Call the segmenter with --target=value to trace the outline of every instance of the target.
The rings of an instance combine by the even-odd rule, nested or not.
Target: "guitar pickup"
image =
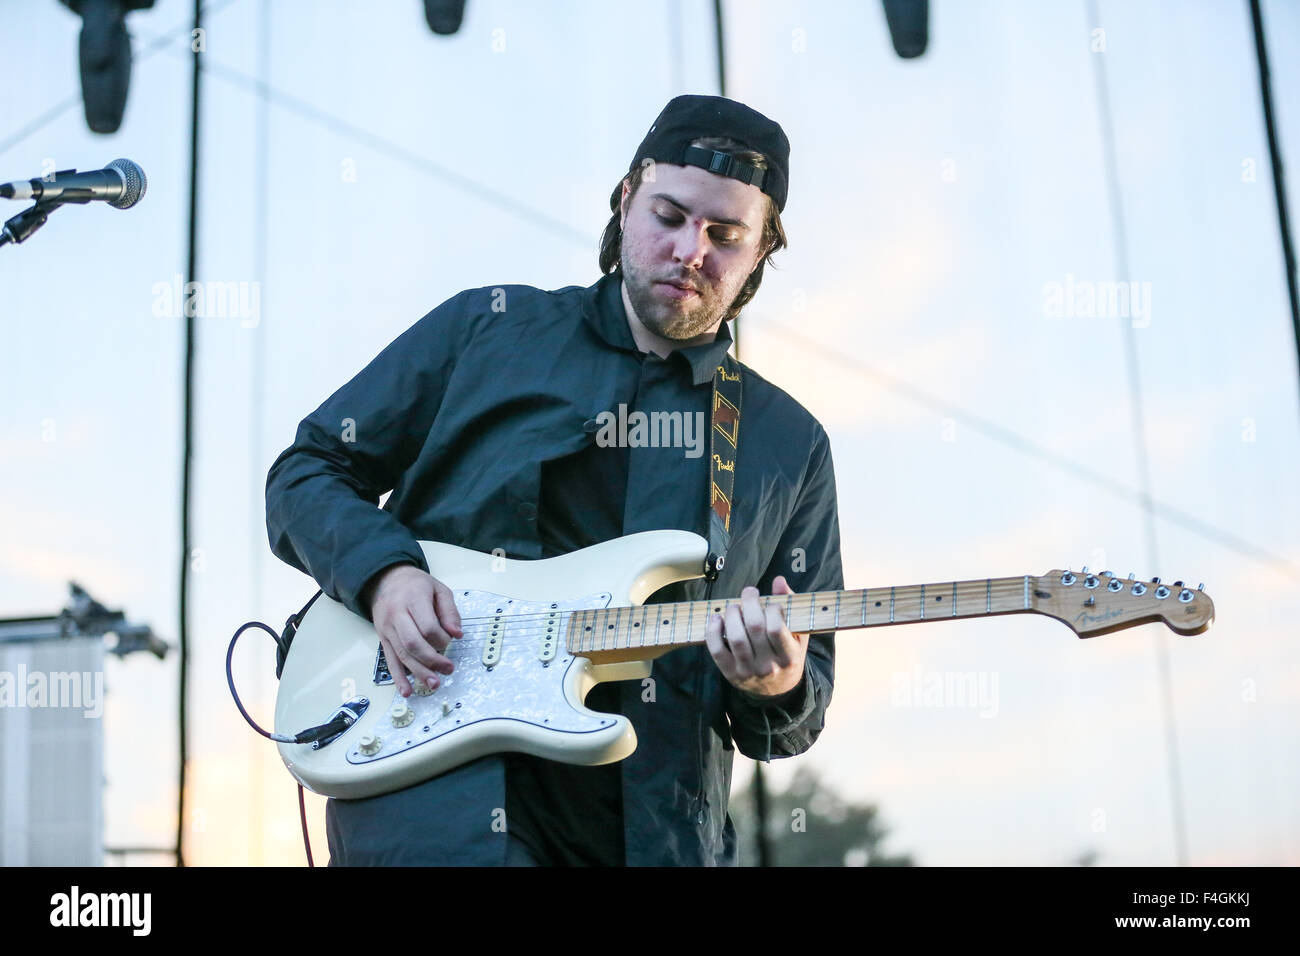
[[[502,648],[504,627],[502,614],[498,614],[493,617],[491,626],[482,656],[482,663],[490,668],[499,662]]]
[[[556,650],[561,621],[561,615],[559,611],[553,610],[546,615],[545,624],[545,629],[539,655],[539,660],[546,662],[553,660],[556,655]]]

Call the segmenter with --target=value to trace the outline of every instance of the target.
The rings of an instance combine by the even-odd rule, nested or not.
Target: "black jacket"
[[[511,558],[541,558],[537,519],[541,462],[575,453],[593,440],[597,414],[620,408],[708,413],[714,370],[732,340],[725,324],[715,342],[643,359],[630,334],[616,271],[590,286],[546,291],[515,285],[465,290],[431,311],[300,423],[294,443],[280,455],[268,473],[266,495],[269,541],[275,555],[313,577],[327,594],[368,619],[358,597],[373,574],[404,560],[428,570],[416,539],[436,540],[488,553],[499,547]],[[727,813],[733,748],[761,760],[803,753],[819,735],[832,692],[833,635],[817,634],[811,640],[802,684],[783,699],[766,701],[738,691],[720,674],[703,645],[675,651],[654,661],[655,700],[645,703],[640,682],[622,682],[621,706],[638,734],[638,750],[622,763],[627,864],[736,864],[736,836]],[[843,588],[834,475],[828,438],[817,420],[784,392],[746,367],[729,554],[711,596],[730,599],[751,583],[767,594],[776,575],[784,574],[795,592]],[[329,803],[332,862],[396,862],[409,860],[401,846],[436,845],[442,862],[499,863],[505,858],[505,839],[490,826],[492,810],[505,806],[502,759],[490,755],[396,795]],[[674,527],[707,536],[708,441],[695,458],[681,448],[631,448],[623,533]],[[384,848],[375,821],[415,812],[419,832]],[[704,599],[703,580],[664,587],[652,602]]]

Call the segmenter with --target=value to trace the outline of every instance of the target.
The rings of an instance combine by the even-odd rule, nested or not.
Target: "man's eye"
[[[715,236],[715,241],[721,245],[732,245],[740,241],[740,237],[733,235],[725,235],[721,236]],[[674,226],[681,223],[680,218],[671,218],[659,213],[655,213],[656,217],[663,223],[667,225]]]

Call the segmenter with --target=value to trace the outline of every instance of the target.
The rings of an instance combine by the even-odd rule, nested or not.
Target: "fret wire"
[[[862,589],[862,609],[861,622],[864,627],[866,626],[867,604],[867,599],[868,589]]]
[[[838,631],[839,625],[840,609],[841,599],[844,592],[840,590],[836,592],[835,618],[834,625],[834,629]]]
[[[921,588],[920,597],[920,609],[921,607],[920,616],[921,620],[924,620],[925,616],[925,585],[923,584],[919,587]]]
[[[896,587],[891,585],[890,594],[890,614],[889,619],[892,624],[895,619],[895,599]]]
[[[958,589],[956,580],[952,582],[951,612],[951,616],[956,617],[957,615],[957,595]]]

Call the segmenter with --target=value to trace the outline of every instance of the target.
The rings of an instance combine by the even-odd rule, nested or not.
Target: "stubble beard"
[[[695,301],[682,305],[680,301],[667,298],[654,289],[654,283],[659,280],[642,272],[627,256],[625,251],[620,262],[629,298],[637,317],[648,330],[663,338],[676,341],[689,340],[709,330],[727,311],[729,303],[720,303],[715,292],[706,287],[698,289]]]

